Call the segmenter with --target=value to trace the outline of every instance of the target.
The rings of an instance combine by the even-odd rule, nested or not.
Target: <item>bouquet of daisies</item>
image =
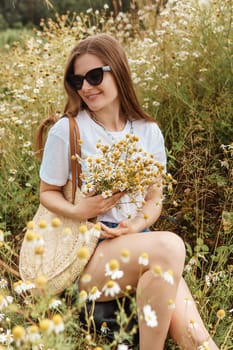
[[[100,142],[96,144],[97,151],[95,156],[90,156],[84,159],[77,156],[79,162],[81,163],[83,171],[81,177],[83,181],[82,192],[84,193],[93,192],[96,194],[101,194],[105,198],[109,197],[115,192],[125,192],[133,199],[138,194],[144,195],[149,186],[153,184],[158,186],[165,185],[170,176],[169,182],[171,182],[171,175],[166,175],[164,166],[155,160],[153,155],[146,152],[138,146],[139,139],[136,135],[126,134],[125,138],[119,141],[110,146],[105,145]]]

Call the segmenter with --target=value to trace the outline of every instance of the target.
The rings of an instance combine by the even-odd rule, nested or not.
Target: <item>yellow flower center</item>
[[[25,334],[25,331],[23,327],[21,326],[15,326],[14,328],[13,326],[12,332],[14,339],[18,340],[23,338]]]
[[[27,231],[26,234],[26,240],[28,241],[32,241],[35,237],[35,236],[34,232],[30,231]]]
[[[63,229],[63,233],[64,235],[68,235],[72,233],[71,229],[68,227],[67,227]]]
[[[141,254],[141,257],[144,259],[148,259],[148,253],[145,252]]]
[[[53,321],[55,325],[61,324],[63,321],[61,315],[57,314],[53,316],[52,321]]]
[[[27,224],[27,229],[33,229],[35,226],[33,221],[29,221]]]
[[[44,288],[47,282],[46,278],[45,277],[41,275],[42,276],[38,276],[35,281],[35,283],[38,289],[39,288]]]
[[[41,220],[38,225],[40,229],[41,228],[46,228],[47,226],[47,222],[45,220]]]
[[[95,286],[93,287],[92,288],[90,292],[90,294],[95,294],[98,290],[99,289]]]
[[[126,258],[130,256],[130,252],[126,249],[125,249],[121,251],[121,255],[122,257],[126,257]]]
[[[114,259],[110,261],[109,266],[110,270],[114,271],[119,269],[120,266],[118,261]]]
[[[162,271],[161,267],[159,265],[155,265],[153,268],[153,272],[157,275],[161,275]]]
[[[40,330],[43,332],[45,332],[49,330],[50,326],[50,320],[48,319],[44,319],[40,321],[39,326]]]
[[[87,226],[85,225],[80,225],[79,229],[79,233],[84,234],[87,232]]]
[[[109,289],[114,287],[115,283],[115,282],[111,280],[106,283],[107,288],[109,288]]]
[[[61,224],[61,220],[58,218],[53,218],[52,221],[52,226],[55,227],[59,227]]]
[[[42,246],[38,246],[37,248],[36,246],[34,250],[35,254],[40,255],[42,255],[44,252],[44,247]]]
[[[95,229],[100,231],[101,230],[101,226],[100,223],[96,223],[94,226]]]
[[[89,255],[89,250],[85,247],[83,247],[79,249],[77,253],[77,257],[82,260],[83,259],[87,259]]]
[[[86,298],[87,296],[87,292],[85,290],[81,290],[79,294],[80,297],[82,298]]]
[[[221,309],[217,311],[217,316],[219,319],[223,319],[225,316],[225,311],[222,309]]]
[[[39,331],[39,330],[38,326],[34,325],[30,326],[28,329],[29,333],[38,333]]]
[[[173,276],[173,272],[170,268],[168,271],[167,269],[167,273],[171,276]]]

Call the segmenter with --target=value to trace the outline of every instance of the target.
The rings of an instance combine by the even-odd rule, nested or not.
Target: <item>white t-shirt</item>
[[[133,133],[139,137],[139,145],[145,151],[154,155],[155,160],[166,166],[166,158],[163,135],[157,124],[143,120],[134,120],[131,127],[131,122],[127,122],[124,129],[119,132],[115,132],[107,131],[101,126],[92,120],[86,111],[80,111],[78,115],[75,119],[78,125],[80,133],[80,137],[83,142],[81,148],[82,157],[93,156],[96,154],[96,144],[101,141],[103,144],[112,145],[113,142],[117,142],[124,138],[125,134]],[[71,179],[70,149],[69,140],[69,122],[68,118],[61,118],[49,131],[44,151],[42,162],[40,169],[40,178],[45,182],[51,185],[64,186],[69,178]],[[135,205],[129,202],[128,196],[124,195],[121,199],[120,209],[116,207],[102,215],[97,220],[113,222],[117,223],[129,217],[134,217],[137,213],[137,209]]]

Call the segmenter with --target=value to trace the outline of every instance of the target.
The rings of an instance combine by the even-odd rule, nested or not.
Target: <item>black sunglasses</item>
[[[75,91],[80,90],[82,87],[84,79],[86,79],[89,84],[95,86],[99,85],[103,80],[103,76],[104,72],[111,71],[111,67],[106,65],[106,66],[96,68],[91,70],[87,72],[85,76],[79,75],[70,75],[67,77],[67,81]]]

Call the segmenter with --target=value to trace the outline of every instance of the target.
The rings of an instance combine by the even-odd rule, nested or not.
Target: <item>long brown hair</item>
[[[82,110],[86,108],[86,106],[78,94],[68,83],[67,78],[69,75],[74,74],[74,65],[77,58],[86,53],[94,55],[102,61],[104,65],[109,65],[116,82],[118,90],[121,110],[122,113],[129,118],[138,119],[144,119],[152,122],[156,122],[153,118],[143,111],[136,95],[132,80],[127,58],[123,49],[118,40],[107,34],[103,33],[87,37],[86,39],[82,40],[75,46],[71,52],[66,65],[64,76],[64,85],[67,96],[67,101],[64,110],[64,114],[73,116],[74,117]],[[43,121],[38,130],[36,141],[36,146],[39,151],[37,154],[41,159],[44,138],[43,134],[47,131],[46,128],[56,121],[53,117]]]

